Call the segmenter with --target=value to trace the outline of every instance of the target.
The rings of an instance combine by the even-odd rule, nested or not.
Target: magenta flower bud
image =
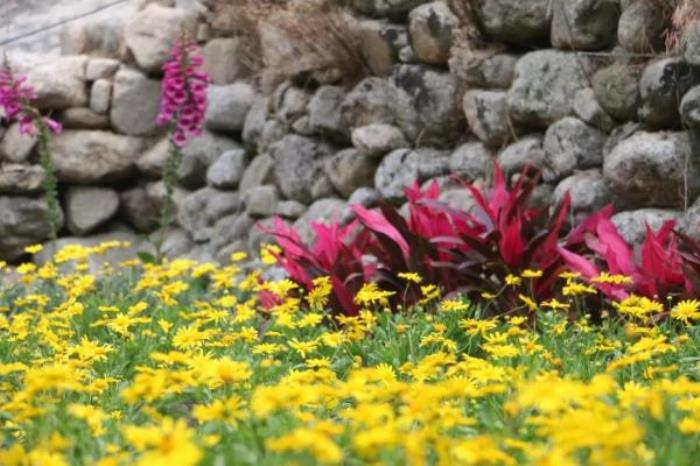
[[[171,49],[171,60],[163,66],[164,77],[163,81],[161,110],[157,118],[157,125],[162,126],[169,124],[174,124],[172,140],[175,145],[182,146],[192,137],[199,135],[202,131],[206,109],[206,93],[209,77],[201,68],[204,62],[203,57],[197,54],[197,47],[190,41],[178,40]]]

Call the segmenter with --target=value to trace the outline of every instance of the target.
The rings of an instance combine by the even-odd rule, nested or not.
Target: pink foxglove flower
[[[171,123],[174,127],[172,141],[176,146],[183,147],[190,138],[200,135],[203,131],[204,119],[207,106],[207,87],[209,83],[209,76],[201,69],[204,61],[202,56],[197,54],[197,46],[187,39],[181,39],[172,46],[170,61],[163,66],[164,76],[162,87],[162,94],[161,109],[157,119],[158,126],[164,126]]]
[[[0,71],[0,108],[3,110],[5,119],[11,122],[17,121],[20,125],[20,133],[32,135],[36,133],[37,129],[37,124],[44,124],[52,134],[59,134],[62,130],[61,124],[50,118],[41,116],[40,112],[36,108],[32,106],[32,101],[36,99],[36,95],[34,90],[26,81],[26,77],[15,75],[6,64]]]

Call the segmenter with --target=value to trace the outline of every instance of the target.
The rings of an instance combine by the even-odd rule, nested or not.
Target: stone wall
[[[61,235],[86,241],[110,231],[134,240],[155,230],[157,213],[165,192],[160,179],[169,144],[155,125],[160,93],[159,68],[168,57],[169,45],[183,28],[199,39],[213,80],[205,135],[186,146],[176,196],[178,227],[166,234],[166,252],[224,262],[233,250],[255,250],[266,235],[254,225],[269,225],[273,216],[281,216],[310,238],[308,222],[350,218],[348,202],[370,206],[381,197],[401,205],[404,188],[415,182],[440,181],[444,201],[464,209],[474,204],[466,190],[451,180],[452,173],[477,183],[488,183],[495,160],[513,178],[529,163],[543,170],[543,181],[536,191],[536,203],[549,206],[570,192],[577,218],[612,202],[617,212],[615,219],[629,240],[638,240],[646,222],[657,227],[663,219],[676,218],[687,231],[700,227],[700,154],[696,147],[700,109],[700,23],[687,26],[681,51],[666,54],[663,34],[669,27],[668,4],[654,0],[454,0],[450,2],[410,0],[347,0],[350,39],[364,63],[363,76],[351,80],[337,69],[305,70],[274,86],[243,57],[244,38],[214,28],[216,1],[138,1],[139,13],[124,20],[111,18],[72,24],[62,32],[63,57],[20,56],[13,59],[38,91],[40,107],[58,117],[67,129],[51,143],[60,183],[65,223]],[[0,129],[0,259],[18,260],[23,246],[44,240],[48,234],[40,191],[43,174],[36,160],[34,143],[12,126]],[[262,61],[273,67],[276,52],[297,53],[289,36],[268,28],[260,49]]]

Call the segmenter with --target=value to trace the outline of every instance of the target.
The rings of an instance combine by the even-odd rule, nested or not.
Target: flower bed
[[[572,272],[558,275],[553,286],[563,298],[537,303],[523,295],[520,304],[492,318],[488,300],[478,306],[458,297],[442,297],[438,288],[423,282],[414,307],[388,312],[393,293],[364,282],[352,299],[358,308],[357,315],[332,314],[326,310],[333,291],[330,279],[315,279],[308,294],[290,280],[265,282],[259,269],[244,275],[239,265],[224,267],[178,260],[159,265],[130,262],[94,273],[87,272],[88,257],[120,245],[106,244],[90,249],[69,246],[44,266],[21,265],[19,284],[2,289],[0,302],[0,465],[96,464],[100,465],[345,464],[692,464],[700,451],[700,384],[697,380],[699,301],[684,300],[672,306],[634,295],[602,306],[599,323],[585,317],[583,297],[602,299],[602,294]],[[508,277],[507,287],[535,287],[542,278],[535,270]],[[415,274],[400,275],[405,290],[423,278]]]

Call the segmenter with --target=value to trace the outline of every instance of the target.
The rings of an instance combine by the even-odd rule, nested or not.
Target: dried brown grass
[[[684,36],[686,31],[694,21],[700,20],[700,0],[676,0],[670,4],[671,10],[669,14],[670,24],[665,33],[666,43],[666,48],[669,53],[678,53],[684,46]],[[667,7],[669,7],[669,2],[663,2]],[[662,2],[664,0],[657,0],[655,1]]]
[[[353,80],[366,73],[367,68],[358,45],[359,41],[352,15],[348,14],[335,0],[221,0],[214,12],[211,22],[214,30],[220,33],[237,34],[245,40],[246,60],[252,69],[260,71],[265,88],[283,81],[312,73],[324,73],[328,76],[336,76],[343,80]]]

